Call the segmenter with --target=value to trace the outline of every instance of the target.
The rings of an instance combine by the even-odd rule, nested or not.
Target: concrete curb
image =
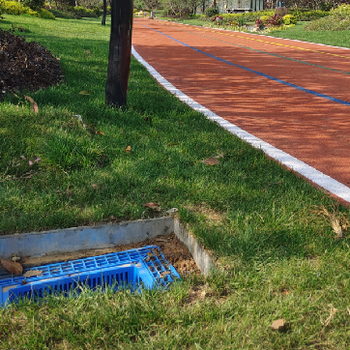
[[[149,238],[153,238],[159,235],[170,235],[174,230],[174,219],[171,217],[162,217],[164,218],[133,221],[110,225],[78,227],[49,231],[28,233],[5,236],[0,236],[0,257],[4,259],[10,258],[12,253],[22,257],[31,256],[35,257],[52,254],[72,252],[82,250],[106,248],[124,244],[137,243]]]
[[[5,236],[0,236],[0,259],[11,259],[12,254],[23,257],[36,257],[48,255],[73,252],[92,249],[102,249],[126,244],[142,242],[148,238],[151,239],[160,235],[169,235],[174,232],[178,239],[186,245],[192,255],[195,262],[203,275],[207,276],[215,266],[211,257],[198,242],[195,237],[182,226],[179,220],[173,217],[162,217],[160,218],[123,222],[116,224],[97,226],[88,226],[63,229],[49,231],[28,233]]]

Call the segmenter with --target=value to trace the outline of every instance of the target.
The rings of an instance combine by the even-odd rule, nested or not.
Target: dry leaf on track
[[[221,162],[217,159],[215,158],[208,158],[204,160],[203,161],[201,161],[207,165],[211,165],[211,166],[219,164]]]
[[[21,275],[23,272],[23,268],[21,264],[17,262],[9,260],[1,259],[1,263],[7,271],[11,272],[12,273],[17,275]]]
[[[39,270],[30,270],[26,272],[23,276],[27,278],[35,276],[39,276],[42,275],[43,272]]]
[[[29,101],[31,104],[31,109],[36,113],[40,112],[39,111],[38,105],[37,104],[32,97],[25,95],[24,94],[25,99]]]
[[[148,208],[154,209],[159,207],[159,204],[153,202],[149,202],[142,205],[145,207],[149,207]]]

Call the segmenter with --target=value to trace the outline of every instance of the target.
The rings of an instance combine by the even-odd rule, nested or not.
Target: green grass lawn
[[[222,272],[208,279],[194,276],[174,286],[167,293],[156,291],[133,295],[126,293],[91,293],[86,291],[78,298],[49,299],[40,305],[27,303],[0,310],[0,349],[311,349],[349,349],[350,304],[349,239],[335,240],[329,221],[315,212],[322,204],[332,211],[349,214],[349,209],[336,204],[330,197],[230,134],[180,102],[161,88],[138,62],[132,60],[127,109],[121,111],[105,107],[104,94],[107,66],[109,27],[101,27],[99,19],[67,20],[45,20],[32,17],[7,15],[0,28],[9,28],[12,23],[26,28],[29,39],[40,42],[60,58],[64,72],[63,82],[58,86],[35,92],[23,92],[6,96],[0,107],[0,234],[6,234],[111,222],[111,215],[117,220],[150,217],[161,214],[173,207],[179,208],[179,215],[204,245],[212,250],[224,268]],[[284,332],[271,331],[271,321],[284,317],[289,325]],[[38,103],[39,113],[32,112],[23,95],[28,94]],[[145,209],[142,204],[151,201],[161,204],[160,214]],[[220,156],[218,166],[209,166],[203,163],[204,158]],[[27,162],[36,155],[42,161],[30,167]],[[80,115],[86,127],[74,116]],[[80,91],[89,91],[89,95],[80,95]],[[129,145],[133,153],[125,152]]]
[[[300,40],[331,45],[345,47],[350,47],[350,30],[338,31],[305,31],[304,26],[309,22],[299,22],[298,24],[285,30],[274,31],[268,34],[269,35],[277,37],[284,38]]]

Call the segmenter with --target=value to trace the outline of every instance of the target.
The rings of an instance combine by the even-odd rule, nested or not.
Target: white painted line
[[[275,147],[251,134],[222,118],[207,108],[201,105],[195,101],[178,89],[168,81],[138,54],[134,47],[132,47],[132,54],[149,72],[161,85],[180,100],[195,110],[203,114],[209,119],[214,121],[222,127],[240,138],[254,147],[263,151],[267,155],[313,182],[322,188],[350,203],[350,188],[335,180],[296,158]]]

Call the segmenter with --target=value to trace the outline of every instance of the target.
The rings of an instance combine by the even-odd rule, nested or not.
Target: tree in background
[[[104,25],[106,25],[107,8],[107,0],[103,0],[103,9],[102,20],[101,24]]]
[[[188,15],[197,13],[196,12],[196,8],[201,5],[202,5],[203,1],[204,0],[164,0],[163,5],[164,5],[164,9],[168,11],[166,12],[171,15],[176,16],[182,17]]]
[[[45,0],[22,0],[21,3],[26,6],[31,8],[32,10],[37,11],[41,9],[44,6]]]
[[[0,0],[0,22],[2,18],[1,17],[1,16],[4,12],[5,0]]]
[[[127,91],[130,68],[131,52],[132,20],[133,21],[133,0],[112,0],[111,7],[111,31],[109,49],[109,53],[107,77],[105,95],[107,104],[114,107],[122,107],[126,105],[127,97]]]
[[[152,10],[156,9],[160,2],[159,0],[143,0],[143,2],[146,8],[147,9],[152,11]]]

